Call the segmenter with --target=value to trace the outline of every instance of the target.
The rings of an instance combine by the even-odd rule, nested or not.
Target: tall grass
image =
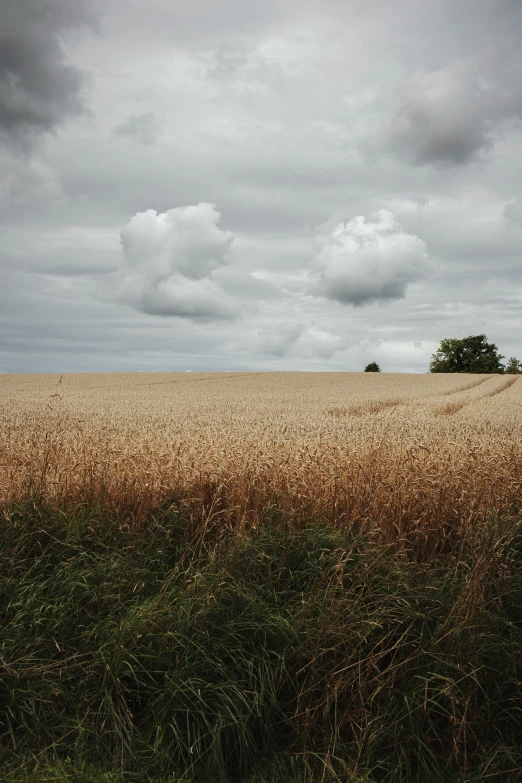
[[[33,504],[10,508],[0,528],[0,766],[2,781],[45,781],[248,781],[252,783],[351,781],[359,783],[520,781],[522,772],[522,523],[516,519],[491,517],[485,524],[448,528],[427,545],[422,531],[401,537],[378,536],[371,525],[332,526],[307,516],[291,519],[274,509],[263,512],[252,530],[221,525],[219,519],[187,505],[159,508],[141,525],[109,517],[94,507],[67,511]]]

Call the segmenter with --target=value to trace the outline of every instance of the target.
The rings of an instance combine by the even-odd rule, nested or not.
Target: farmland
[[[520,781],[522,773],[520,726],[522,699],[522,378],[497,375],[405,375],[350,373],[139,373],[0,376],[0,500],[3,521],[0,542],[0,772],[10,782],[235,781],[254,783],[364,783]]]
[[[135,374],[0,377],[1,406],[0,503],[36,493],[52,502],[97,502],[112,510],[140,514],[174,494],[219,507],[224,517],[240,525],[254,523],[262,507],[275,502],[289,513],[319,512],[335,523],[367,519],[383,524],[466,517],[468,513],[488,515],[492,509],[509,510],[520,500],[522,437],[522,381],[515,376],[406,375],[349,373],[199,374]]]

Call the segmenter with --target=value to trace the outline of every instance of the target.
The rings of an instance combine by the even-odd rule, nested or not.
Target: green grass
[[[84,508],[73,514],[29,505],[12,509],[0,526],[0,778],[11,783],[46,781],[85,783],[208,781],[275,783],[334,781],[365,783],[521,781],[522,773],[522,522],[492,518],[490,525],[450,530],[430,549],[413,539],[396,543],[356,529],[336,530],[315,519],[289,523],[276,512],[267,513],[250,534],[195,524],[188,510],[172,507],[160,510],[147,523],[126,525]]]

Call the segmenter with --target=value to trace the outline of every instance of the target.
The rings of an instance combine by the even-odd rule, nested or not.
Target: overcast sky
[[[0,372],[35,372],[167,370],[360,370],[373,359],[387,372],[425,372],[440,339],[483,333],[508,357],[522,355],[522,0],[102,0],[0,0]]]

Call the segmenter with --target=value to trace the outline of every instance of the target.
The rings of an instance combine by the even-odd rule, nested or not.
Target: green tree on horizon
[[[430,373],[456,373],[501,374],[505,371],[501,361],[504,357],[498,353],[498,347],[493,343],[488,343],[486,336],[482,334],[469,336],[462,339],[448,338],[442,340],[439,347],[430,362]]]
[[[505,368],[505,374],[522,374],[522,362],[515,357],[510,357],[510,358]]]
[[[380,365],[376,362],[370,362],[365,368],[364,372],[381,372]]]

